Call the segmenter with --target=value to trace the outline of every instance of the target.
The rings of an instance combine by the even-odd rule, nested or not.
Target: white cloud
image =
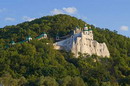
[[[50,12],[53,14],[63,14],[63,11],[59,9],[54,9]]]
[[[64,11],[67,13],[71,14],[75,14],[77,11],[78,10],[74,7],[70,7],[66,8],[63,8],[63,12]]]
[[[66,13],[71,14],[76,14],[77,13],[77,9],[74,7],[69,7],[65,8],[66,7],[59,9],[56,8],[51,11],[51,14],[55,14],[53,15],[58,14],[62,14]]]
[[[32,18],[27,16],[23,16],[23,18],[22,19],[26,21],[31,21],[35,19],[36,18]]]
[[[6,20],[4,21],[15,21],[15,18],[8,17],[4,19]]]
[[[120,30],[127,31],[128,31],[129,27],[127,26],[122,26],[121,25]]]

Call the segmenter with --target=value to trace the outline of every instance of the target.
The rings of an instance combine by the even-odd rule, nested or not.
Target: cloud
[[[59,9],[54,9],[50,12],[53,14],[63,14],[63,11]]]
[[[128,31],[129,27],[127,26],[122,26],[121,25],[120,30],[127,31]]]
[[[69,7],[65,8],[66,7],[59,9],[56,8],[51,11],[51,14],[55,14],[53,15],[58,14],[66,14],[64,13],[71,14],[76,14],[77,13],[77,9],[74,7]]]
[[[64,12],[65,11],[67,13],[71,14],[75,14],[77,11],[78,10],[74,7],[70,7],[66,8],[62,8]]]
[[[8,17],[4,19],[6,20],[4,21],[15,21],[15,18]]]
[[[23,18],[22,19],[26,21],[31,21],[35,19],[36,18],[32,18],[27,16],[23,16]]]
[[[0,13],[2,13],[6,11],[8,9],[4,8],[1,8],[0,11]]]

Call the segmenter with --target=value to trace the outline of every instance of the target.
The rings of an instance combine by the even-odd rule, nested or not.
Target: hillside
[[[55,16],[46,16],[39,19],[35,19],[35,20],[30,22],[26,22],[19,24],[15,26],[11,25],[13,26],[7,26],[3,28],[5,29],[0,30],[0,34],[1,34],[0,38],[8,39],[12,39],[16,41],[24,39],[24,37],[29,36],[27,35],[32,35],[30,36],[34,37],[42,33],[43,32],[47,32],[50,38],[51,37],[55,37],[55,36],[58,32],[60,36],[66,35],[68,33],[77,26],[78,26],[78,25],[83,27],[85,23],[86,22],[84,22],[81,20],[79,20],[74,17],[73,17],[66,15],[57,15]]]
[[[59,34],[59,36],[64,36],[71,33],[71,32],[76,26],[83,27],[85,23],[85,22],[81,20],[71,16],[67,15],[60,14],[60,15],[51,16],[47,16],[37,19],[34,20],[30,22],[26,22],[19,24],[15,26],[14,25],[5,27],[0,29],[0,66],[0,82],[1,84],[5,84],[5,86],[7,86],[11,83],[12,86],[39,86],[43,85],[48,86],[129,86],[130,84],[130,38],[120,35],[115,31],[111,31],[108,29],[103,29],[90,25],[88,25],[92,27],[94,34],[94,39],[98,41],[99,42],[105,42],[107,45],[111,55],[111,59],[105,58],[101,58],[95,55],[91,56],[85,56],[88,58],[84,58],[81,54],[80,58],[76,59],[74,58],[72,53],[71,52],[59,51],[54,50],[52,44],[55,40],[56,35]],[[10,48],[5,48],[5,46],[10,45],[10,41],[14,40],[12,41],[18,42],[24,40],[28,36],[32,36],[30,37],[34,38],[41,34],[42,32],[46,32],[48,35],[48,39],[44,39],[39,41],[34,39],[28,43],[18,44],[8,47]],[[92,61],[96,58],[96,62]],[[49,42],[50,43],[49,45],[45,44]]]

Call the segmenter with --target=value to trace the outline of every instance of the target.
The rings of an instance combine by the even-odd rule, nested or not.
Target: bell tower
[[[91,27],[89,27],[88,32],[89,37],[90,35],[90,39],[94,40],[93,39],[93,32]]]
[[[86,23],[83,30],[83,32],[86,36],[88,33],[88,28]]]

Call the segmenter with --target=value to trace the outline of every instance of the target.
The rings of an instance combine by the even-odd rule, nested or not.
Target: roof
[[[36,37],[36,39],[38,39],[43,37],[48,34],[45,33],[44,31],[42,34]]]
[[[83,30],[84,31],[92,31],[92,28],[89,27],[89,29],[86,25]],[[86,28],[86,29],[85,30],[85,28]]]
[[[92,29],[88,29],[88,31],[92,31]]]
[[[92,29],[87,29],[89,30],[82,30],[85,31],[92,31]]]
[[[44,35],[42,33],[41,35],[36,37],[36,39],[42,38]]]

